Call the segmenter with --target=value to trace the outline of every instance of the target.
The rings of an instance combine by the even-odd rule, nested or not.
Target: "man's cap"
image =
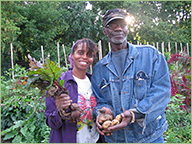
[[[125,19],[126,16],[128,16],[128,12],[127,14],[126,10],[121,9],[117,8],[118,9],[111,9],[106,12],[102,19],[104,24],[104,27],[110,22],[115,19]]]

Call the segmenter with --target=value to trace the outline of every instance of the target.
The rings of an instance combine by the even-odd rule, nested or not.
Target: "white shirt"
[[[85,79],[80,79],[76,77],[73,75],[74,78],[77,83],[78,87],[78,104],[80,107],[84,112],[80,117],[80,119],[84,122],[78,122],[77,125],[77,143],[95,143],[97,142],[99,138],[99,134],[96,129],[96,125],[93,121],[92,116],[92,111],[93,109],[96,105],[96,100],[93,94],[91,86],[91,83],[87,75]]]

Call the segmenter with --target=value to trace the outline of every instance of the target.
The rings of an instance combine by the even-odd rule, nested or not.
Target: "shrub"
[[[180,94],[184,96],[185,96],[185,98],[183,102],[188,106],[191,106],[191,71],[191,57],[187,56],[184,52],[183,54],[172,54],[170,60],[166,63],[168,63],[169,70],[170,72],[171,84],[172,96],[175,96],[176,94]]]
[[[166,118],[168,122],[168,128],[164,135],[165,142],[170,143],[191,143],[191,113],[188,113],[185,109],[181,110],[180,107],[185,105],[183,102],[184,97],[181,95],[177,94],[176,96],[172,96],[171,99],[170,103],[168,105],[166,112]]]
[[[39,95],[40,91],[39,90],[35,88],[30,90],[25,89],[22,85],[23,80],[19,79],[15,80],[5,80],[5,77],[1,77],[2,79],[1,78],[3,85],[3,89],[1,89],[1,93],[4,94],[2,101],[1,108],[1,134],[3,138],[3,141],[8,140],[9,140],[13,143],[48,143],[49,138],[50,128],[46,125],[45,121],[45,117],[44,113],[45,109],[45,98],[41,95]],[[19,75],[23,77],[24,73],[15,73],[15,76]],[[12,70],[10,70],[5,73],[10,74],[11,71]]]
[[[170,143],[191,143],[191,114],[188,110],[191,106],[191,62],[190,64],[191,59],[192,58],[185,54],[187,53],[183,53],[179,54],[172,54],[170,58],[167,63],[169,68],[170,73],[171,85],[171,99],[166,110],[166,118],[168,122],[168,128],[166,132],[164,134],[165,142]]]

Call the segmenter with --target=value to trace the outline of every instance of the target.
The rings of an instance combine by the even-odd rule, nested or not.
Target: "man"
[[[100,134],[105,135],[105,141],[109,143],[164,143],[163,134],[167,128],[167,124],[164,111],[170,99],[171,93],[171,87],[168,68],[166,61],[161,53],[154,47],[147,45],[133,45],[127,42],[128,26],[126,19],[128,15],[127,12],[121,9],[111,9],[106,12],[103,18],[104,28],[104,33],[109,39],[112,50],[102,59],[95,65],[91,81],[92,83],[93,90],[96,96],[97,104],[96,109],[98,113],[96,124],[97,124],[97,129]],[[100,116],[101,112],[111,114],[115,118],[119,113],[123,118],[121,123],[115,126],[110,127],[106,130],[103,130],[101,125],[98,122],[98,117]]]

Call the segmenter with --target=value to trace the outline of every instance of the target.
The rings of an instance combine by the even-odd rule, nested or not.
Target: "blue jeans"
[[[161,136],[152,142],[150,143],[164,143],[164,139],[163,135]]]

